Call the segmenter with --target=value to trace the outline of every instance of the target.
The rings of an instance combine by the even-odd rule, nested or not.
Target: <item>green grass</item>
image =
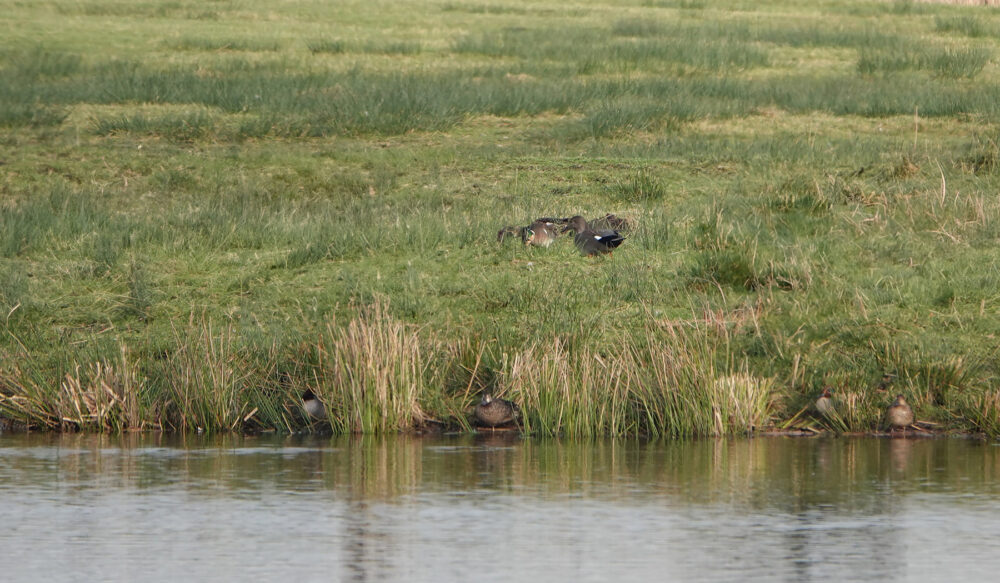
[[[328,53],[335,54],[344,52],[346,50],[346,46],[344,42],[340,40],[328,39],[319,39],[308,42],[308,48],[313,54],[322,53]]]
[[[980,37],[997,34],[995,30],[991,29],[995,24],[987,24],[987,20],[971,14],[947,16],[939,16],[935,17],[935,31],[940,32],[955,32],[970,37]]]
[[[873,431],[896,389],[940,427],[996,434],[998,290],[1000,85],[996,60],[1000,16],[979,8],[903,2],[636,2],[626,5],[590,0],[550,6],[525,1],[418,3],[403,12],[376,11],[363,2],[276,4],[57,0],[41,4],[0,1],[0,113],[0,412],[30,425],[58,429],[293,430],[309,426],[297,398],[308,387],[331,407],[335,431],[386,432],[420,426],[469,427],[469,412],[483,389],[520,403],[526,431],[565,435],[640,434],[671,436],[738,434],[785,423],[832,385],[844,409],[836,431]],[[637,225],[613,257],[581,258],[567,239],[545,250],[495,242],[496,230],[540,216],[628,217]]]
[[[982,46],[962,47],[928,47],[913,45],[901,45],[896,47],[861,51],[858,63],[858,71],[865,75],[894,73],[910,70],[927,70],[942,78],[975,78],[990,63],[993,57],[992,50]]]

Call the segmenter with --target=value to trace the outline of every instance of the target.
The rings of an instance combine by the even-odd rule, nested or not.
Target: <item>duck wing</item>
[[[618,231],[612,230],[597,230],[588,232],[588,236],[599,245],[608,249],[613,249],[624,243],[624,237]]]

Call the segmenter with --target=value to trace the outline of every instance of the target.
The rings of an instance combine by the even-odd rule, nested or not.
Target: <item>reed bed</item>
[[[651,434],[678,437],[698,435],[716,435],[749,434],[768,425],[773,402],[777,397],[769,379],[755,378],[745,368],[745,363],[733,362],[734,355],[725,348],[726,339],[702,330],[687,330],[671,327],[665,331],[665,338],[648,335],[635,357],[638,364],[637,373],[642,381],[635,388]],[[719,350],[711,346],[718,341],[723,348]]]
[[[119,433],[124,431],[163,429],[159,412],[147,406],[146,399],[149,388],[145,377],[140,370],[138,359],[122,344],[118,353],[86,365],[76,364],[59,379],[47,380],[35,361],[26,360],[27,369],[16,366],[0,372],[0,406],[4,415],[23,428],[35,427],[64,430],[84,430]]]
[[[531,346],[511,357],[509,367],[504,367],[500,384],[506,396],[519,403],[524,413],[524,430],[547,435],[567,435],[577,437],[591,437],[601,435],[630,435],[642,430],[634,409],[634,386],[635,364],[624,355],[604,354],[588,348],[570,352],[564,342],[557,338],[548,344]]]
[[[603,349],[554,337],[518,350],[485,356],[493,368],[492,379],[484,385],[475,381],[489,344],[480,345],[475,365],[470,370],[467,356],[472,350],[423,333],[393,317],[385,303],[381,302],[359,309],[357,315],[343,326],[331,321],[312,341],[256,353],[251,346],[239,344],[233,329],[192,320],[189,333],[179,333],[157,366],[145,366],[133,350],[120,343],[116,353],[87,363],[66,359],[67,372],[49,382],[41,364],[27,357],[22,365],[4,368],[0,377],[0,415],[25,428],[114,432],[168,429],[210,431],[302,430],[376,434],[415,430],[474,429],[470,410],[482,389],[516,402],[523,413],[518,427],[528,434],[592,437],[604,435],[666,437],[746,435],[784,425],[791,412],[786,393],[774,379],[751,374],[748,360],[732,350],[729,327],[708,322],[691,326],[666,325],[623,334]],[[980,377],[962,372],[960,363],[945,380],[941,372],[905,371],[901,389],[921,411],[934,405],[920,387],[942,382],[963,392],[943,405],[954,415],[968,416],[976,430],[996,434],[996,391],[965,392]],[[880,430],[889,395],[856,387],[860,380],[844,378],[835,382],[835,418],[816,417],[821,425],[838,432]],[[317,421],[303,413],[301,395],[308,388],[326,405],[330,419]],[[462,370],[451,386],[445,379]]]
[[[176,348],[170,352],[165,364],[164,379],[168,403],[175,409],[180,430],[237,430],[257,412],[248,397],[246,389],[254,378],[243,351],[234,346],[234,333],[230,326],[217,331],[210,322],[191,322],[192,327],[177,331]]]
[[[969,420],[973,427],[978,431],[991,436],[1000,435],[1000,390],[986,390],[974,395],[968,396],[959,413]]]

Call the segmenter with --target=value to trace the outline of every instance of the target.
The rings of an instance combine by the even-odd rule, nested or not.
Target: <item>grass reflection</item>
[[[974,441],[957,439],[815,439],[773,438],[676,441],[523,439],[512,433],[430,438],[360,436],[325,438],[301,435],[277,437],[125,435],[9,435],[0,440],[0,455],[12,484],[58,484],[83,491],[115,489],[149,491],[180,489],[199,496],[254,496],[277,489],[291,496],[311,492],[329,492],[332,502],[408,504],[423,496],[481,497],[485,499],[528,496],[534,499],[642,500],[655,504],[718,505],[751,511],[775,509],[789,512],[834,509],[838,512],[892,513],[897,495],[938,492],[993,492],[1000,481],[1000,449]]]

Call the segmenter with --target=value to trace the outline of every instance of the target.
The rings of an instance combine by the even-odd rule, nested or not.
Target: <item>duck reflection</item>
[[[378,525],[378,520],[373,515],[367,502],[362,500],[355,500],[347,505],[344,518],[343,555],[344,565],[346,569],[345,581],[357,583],[383,579],[386,572],[390,570],[390,565],[384,561],[393,546],[386,536],[374,532],[374,525]]]
[[[913,456],[913,451],[914,441],[909,439],[891,439],[886,441],[888,441],[889,457],[891,468],[895,474],[906,474],[910,461]]]

